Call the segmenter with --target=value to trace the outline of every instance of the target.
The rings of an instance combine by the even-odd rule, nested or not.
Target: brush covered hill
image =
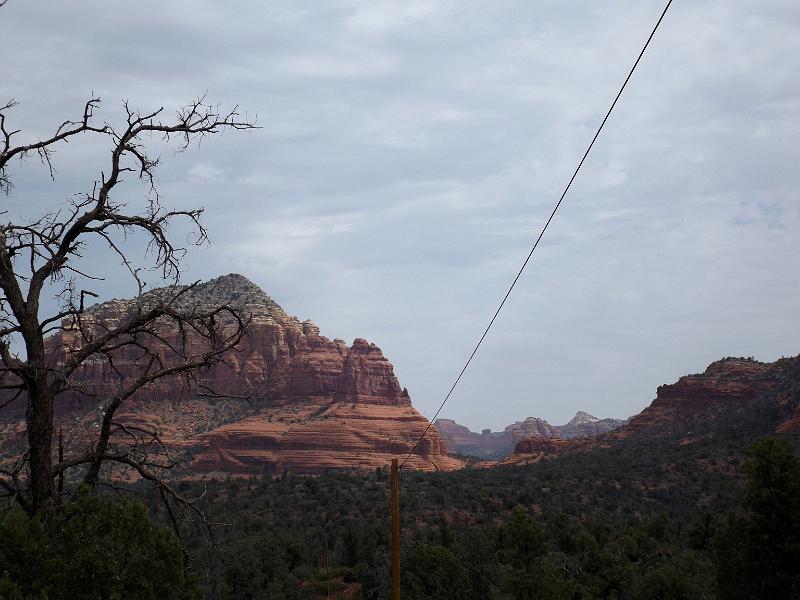
[[[194,476],[212,473],[232,475],[280,474],[285,471],[312,473],[331,468],[373,468],[385,465],[392,458],[406,456],[429,423],[412,405],[410,396],[394,376],[393,367],[377,345],[360,338],[349,344],[321,336],[318,326],[290,315],[257,286],[241,275],[229,274],[201,284],[182,295],[180,304],[193,310],[225,305],[236,307],[249,321],[247,333],[235,349],[224,355],[224,360],[201,372],[193,383],[174,376],[149,384],[128,400],[117,414],[117,420],[131,427],[155,429],[167,446],[191,456],[188,472]],[[96,359],[89,361],[72,376],[73,391],[56,398],[56,416],[65,433],[67,448],[83,446],[96,428],[107,400],[119,389],[120,382],[135,372],[142,357],[134,345],[115,353],[112,361]],[[459,467],[464,463],[447,455],[442,439],[431,430],[405,465],[412,469],[445,470]],[[11,450],[24,433],[24,399],[19,399],[0,411],[0,449]],[[114,300],[91,307],[83,317],[99,328],[109,327],[127,318],[135,308],[135,300]],[[85,341],[76,333],[65,331],[48,339],[51,355],[56,364]],[[167,328],[142,342],[152,345],[169,367],[171,357],[169,346],[185,333]]]

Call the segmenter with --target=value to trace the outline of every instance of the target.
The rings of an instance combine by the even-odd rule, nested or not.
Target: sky
[[[238,271],[259,285],[291,314],[312,319],[329,338],[366,338],[381,347],[421,413],[432,417],[515,275],[665,4],[660,1],[501,0],[497,2],[400,0],[260,2],[82,0],[75,2],[11,0],[0,11],[0,102],[13,98],[20,103],[8,116],[20,143],[48,135],[66,119],[80,117],[84,101],[94,93],[104,100],[97,117],[118,124],[123,99],[142,110],[163,107],[171,111],[202,94],[225,109],[237,105],[261,129],[220,134],[180,153],[154,139],[150,150],[161,157],[156,179],[165,206],[203,208],[211,242],[185,255],[184,282]],[[800,272],[800,193],[800,4],[792,0],[675,0],[656,37],[508,303],[441,415],[476,429],[498,429],[531,415],[562,425],[579,409],[601,417],[628,417],[653,400],[657,388],[724,356],[752,356],[765,362],[800,353]],[[9,218],[48,210],[87,190],[108,165],[108,145],[83,139],[57,150],[55,182],[35,159],[12,165],[13,191],[1,200]],[[117,259],[98,245],[85,254],[83,267],[106,278],[96,288],[101,300],[129,295],[133,289]],[[131,180],[120,187],[118,198],[140,206],[145,189]],[[178,240],[189,233],[179,225],[172,230]]]

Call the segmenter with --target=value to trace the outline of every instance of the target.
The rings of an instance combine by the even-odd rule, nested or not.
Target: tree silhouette
[[[800,562],[800,459],[794,453],[790,444],[784,440],[766,437],[748,450],[749,459],[745,465],[748,480],[743,497],[743,506],[746,511],[744,515],[731,515],[717,540],[717,573],[721,598],[793,598],[800,595],[800,573],[797,567]]]
[[[139,390],[165,377],[188,377],[219,360],[243,335],[246,322],[233,306],[195,307],[183,300],[196,284],[179,286],[184,248],[173,240],[168,227],[177,220],[188,221],[195,233],[193,243],[202,244],[208,239],[201,221],[202,209],[172,210],[163,207],[153,176],[159,161],[147,146],[154,137],[183,151],[195,142],[226,129],[252,129],[255,125],[235,109],[223,111],[200,97],[168,117],[163,108],[142,112],[124,103],[125,120],[120,124],[96,121],[100,98],[89,98],[79,119],[64,121],[49,138],[15,144],[20,132],[9,125],[9,114],[17,104],[13,99],[0,107],[0,192],[12,194],[12,167],[31,155],[39,158],[54,179],[55,150],[80,137],[95,136],[109,143],[108,161],[89,188],[64,205],[53,205],[37,218],[0,223],[0,343],[0,409],[24,402],[27,443],[16,456],[0,457],[0,488],[30,515],[41,514],[48,521],[61,503],[57,484],[69,472],[91,488],[97,484],[102,465],[110,462],[128,466],[177,497],[160,475],[174,463],[165,451],[153,456],[154,449],[163,448],[157,432],[127,427],[116,418],[120,407]],[[83,365],[98,360],[114,363],[114,357],[125,351],[137,353],[137,361],[125,371],[114,367],[120,378],[114,391],[100,400],[103,418],[90,446],[70,456],[54,456],[54,401],[74,389],[74,380]],[[104,322],[87,314],[85,299],[99,295],[91,288],[102,280],[82,265],[87,244],[99,241],[119,256],[121,265],[137,285],[138,295],[129,314],[119,322]],[[120,199],[115,193],[126,175],[145,181],[149,192],[139,200]],[[125,243],[132,234],[141,234],[148,240],[148,253],[142,264],[135,262]],[[159,292],[146,292],[141,269],[155,270],[168,285]],[[43,315],[47,293],[58,299],[60,308]],[[177,339],[166,339],[161,333],[167,329],[181,332]],[[57,353],[51,346],[53,338],[63,342]]]

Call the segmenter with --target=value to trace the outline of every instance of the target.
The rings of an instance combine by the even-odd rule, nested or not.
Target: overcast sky
[[[158,145],[160,190],[167,206],[205,206],[211,244],[186,256],[186,281],[238,271],[259,285],[290,313],[315,321],[329,338],[365,337],[381,346],[419,410],[432,416],[520,265],[660,12],[663,0],[352,1],[348,2],[73,1],[10,0],[0,11],[0,100],[18,99],[12,122],[21,142],[52,132],[64,119],[78,117],[92,90],[104,100],[100,118],[117,119],[123,98],[142,108],[175,108],[202,92],[225,108],[238,103],[263,128],[255,132],[228,132],[180,154]],[[800,207],[798,190],[800,145],[800,5],[794,0],[676,0],[613,116],[499,320],[442,415],[481,430],[535,415],[561,425],[579,409],[601,416],[627,417],[647,406],[659,386],[729,354],[770,360],[800,352]],[[13,213],[54,206],[87,189],[108,160],[99,147],[80,143],[59,149],[55,184],[35,160],[13,166],[15,188],[4,202]],[[105,274],[104,299],[131,292],[122,270],[108,254],[94,253],[86,263]],[[134,200],[143,188],[130,184],[123,193]]]

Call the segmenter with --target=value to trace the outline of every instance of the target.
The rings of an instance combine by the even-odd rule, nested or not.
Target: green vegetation
[[[551,599],[788,598],[800,595],[800,461],[791,436],[762,438],[800,398],[799,374],[795,373],[770,396],[688,421],[671,420],[662,429],[616,441],[613,445],[528,466],[427,473],[405,471],[401,474],[402,586],[405,599]],[[179,519],[183,541],[190,557],[188,568],[214,600],[344,598],[387,599],[389,591],[389,481],[385,469],[367,472],[334,470],[321,475],[175,482],[179,493],[188,497],[204,496],[202,507],[213,524],[217,545],[210,545],[204,528]],[[151,508],[150,520],[141,504],[86,496],[67,506],[48,532],[19,512],[0,513],[0,598],[199,598],[198,584],[185,574],[182,547],[170,531],[157,494],[142,484],[136,488]]]
[[[203,598],[195,579],[185,574],[183,555],[179,541],[171,532],[152,523],[142,503],[85,495],[66,506],[46,531],[38,522],[17,509],[4,513],[0,525],[0,600],[41,600],[122,599],[162,600],[166,598],[184,600]]]
[[[629,441],[613,447],[530,466],[441,473],[403,472],[401,483],[403,591],[406,598],[509,598],[655,598],[776,597],[768,595],[741,595],[743,588],[723,584],[734,570],[753,581],[769,580],[776,589],[794,589],[799,520],[797,516],[797,459],[787,441],[768,440],[759,444],[746,456],[718,440],[681,446],[659,441]],[[332,472],[316,477],[211,480],[204,482],[211,520],[228,522],[220,531],[223,598],[320,597],[350,581],[361,583],[361,598],[386,599],[389,585],[389,489],[385,471],[368,473]],[[779,547],[746,570],[735,560],[758,553],[757,539]],[[188,533],[187,542],[203,565],[212,560],[201,537]],[[746,552],[728,541],[733,538],[757,544]],[[185,493],[201,485],[182,483]],[[766,569],[759,578],[751,578],[755,569]],[[791,495],[796,503],[784,502]]]
[[[612,446],[523,467],[471,468],[449,473],[401,473],[402,581],[404,598],[734,598],[796,595],[799,527],[797,459],[788,439],[762,441],[746,452],[766,431],[772,431],[799,397],[800,365],[794,365],[786,380],[765,397],[685,420],[673,419],[662,428],[616,442]],[[188,495],[205,491],[211,520],[229,523],[219,531],[224,577],[254,581],[264,569],[226,556],[244,555],[270,538],[272,572],[283,573],[282,582],[301,593],[322,595],[326,584],[355,581],[361,584],[360,597],[370,600],[387,598],[389,583],[389,493],[387,472],[379,470],[368,473],[333,471],[316,477],[286,476],[278,478],[212,480],[180,484]],[[213,560],[201,538],[187,531],[187,543],[203,565]],[[236,589],[228,588],[222,598],[235,598]],[[750,587],[736,583],[748,579]]]
[[[743,497],[746,513],[739,515],[730,515],[717,541],[717,562],[720,596],[724,598],[794,598],[800,596],[800,486],[800,460],[793,454],[790,444],[769,438],[759,442],[748,451],[749,459],[745,466],[748,478]]]
[[[800,589],[796,567],[800,556],[800,462],[789,441],[767,437],[740,456],[722,438],[712,442],[681,445],[658,440],[622,442],[617,446],[529,466],[440,473],[403,472],[401,490],[403,534],[402,581],[404,597],[417,599],[748,598],[796,597]],[[206,489],[205,510],[217,526],[218,546],[212,549],[200,528],[185,527],[184,538],[197,578],[205,578],[208,596],[223,599],[308,599],[339,592],[344,597],[384,600],[389,587],[388,480],[385,470],[367,473],[334,471],[320,476],[214,480],[179,483],[182,494]],[[48,532],[20,511],[6,512],[0,522],[0,599],[86,598],[201,598],[195,579],[186,576],[181,546],[170,530],[153,523],[165,517],[163,510],[148,517],[143,505],[127,500],[87,495],[67,505]]]

